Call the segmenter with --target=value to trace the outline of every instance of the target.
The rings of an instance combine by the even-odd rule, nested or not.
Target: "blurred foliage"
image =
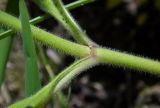
[[[121,3],[122,3],[122,0],[106,0],[106,4],[108,9],[112,9],[116,7]]]
[[[155,7],[160,10],[160,0],[155,0]]]

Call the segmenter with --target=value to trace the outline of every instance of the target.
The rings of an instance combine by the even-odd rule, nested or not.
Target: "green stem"
[[[89,55],[90,51],[90,49],[86,46],[80,45],[66,40],[56,36],[56,35],[49,33],[36,27],[32,25],[31,26],[32,34],[34,39],[53,48],[55,48],[67,54],[69,54],[73,56],[82,57],[87,56],[85,55]],[[16,18],[2,11],[0,11],[0,23],[1,23],[12,28],[16,31],[21,31],[21,28],[20,21]],[[74,45],[74,49],[73,47]]]
[[[95,48],[95,57],[102,63],[108,64],[112,64],[116,66],[119,66],[128,68],[136,70],[143,71],[151,73],[160,74],[160,62],[145,58],[132,55],[117,51],[107,49],[103,48]],[[31,28],[33,35],[34,39],[53,48],[55,48],[67,54],[77,57],[84,57],[90,55],[90,48],[86,46],[77,44],[63,39],[56,36],[38,28],[34,26],[31,26]],[[0,11],[0,23],[5,24],[3,25],[9,26],[17,31],[20,31],[21,29],[20,23],[18,19],[12,16],[7,14],[4,12]]]
[[[64,5],[61,0],[55,0],[55,3],[59,11],[63,17],[63,18],[65,22],[69,27],[69,29],[71,33],[73,36],[73,37],[76,41],[85,45],[89,45],[88,46],[93,43],[88,37],[86,34],[76,22],[74,19],[67,10],[64,6]]]
[[[73,64],[68,67],[63,71],[58,74],[51,82],[44,87],[38,92],[34,95],[32,97],[26,98],[25,99],[14,104],[8,107],[11,108],[24,108],[28,107],[39,108],[40,106],[44,106],[47,101],[51,98],[53,91],[54,93],[56,92],[62,88],[62,87],[68,83],[81,72],[91,67],[96,65],[97,64],[99,63],[93,58],[89,57],[84,57],[86,58],[83,58],[74,62]]]
[[[94,0],[80,0],[82,1],[78,1],[71,3],[70,3],[64,6],[69,10],[72,10],[73,9],[81,6],[82,3],[84,5],[89,3],[93,1]],[[44,14],[46,15],[39,16],[35,18],[34,18],[31,20],[30,21],[31,24],[36,24],[41,22],[48,18],[50,16],[48,14]],[[8,30],[0,34],[0,40],[5,38],[9,36],[11,36],[9,35],[13,33],[13,30],[11,29]]]
[[[53,2],[52,0],[33,0],[35,3],[45,11],[55,18],[58,21],[66,28],[76,41],[85,45],[91,45],[89,44],[93,45],[91,44],[95,45],[87,36],[81,29],[78,25],[69,14],[66,10],[61,2],[57,1],[57,4],[55,4],[56,1]],[[85,2],[85,0],[81,0],[84,2]],[[81,5],[80,3],[79,5]]]
[[[117,51],[108,49],[98,48],[97,50],[96,48],[96,53],[97,57],[101,63],[110,64],[115,65],[121,67],[133,69],[135,70],[147,72],[155,74],[160,74],[160,62],[145,58],[132,55],[125,53],[124,53]]]
[[[53,79],[55,75],[54,76],[54,72],[51,67],[47,60],[46,56],[44,52],[43,47],[38,44],[36,46],[39,52],[39,57],[40,55],[41,62],[44,66],[49,76],[50,80],[52,80]]]
[[[51,67],[47,60],[46,56],[43,50],[42,45],[41,47],[38,43],[36,46],[39,51],[39,55],[42,63],[44,65],[47,72],[51,81],[55,78],[55,76],[54,72]],[[60,91],[56,93],[56,97],[54,94],[53,100],[54,100],[60,104],[61,108],[67,108],[67,104],[66,100],[67,100],[63,93]]]
[[[45,15],[36,17],[37,18],[34,18],[28,22],[32,23],[30,24],[36,24],[41,22],[47,18],[49,17],[46,13]],[[0,34],[0,40],[6,38],[15,32],[13,31],[15,30],[10,29]]]

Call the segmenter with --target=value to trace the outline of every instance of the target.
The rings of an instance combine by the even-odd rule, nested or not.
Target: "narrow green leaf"
[[[24,0],[20,0],[19,3],[20,13],[20,17],[22,29],[23,47],[24,51],[25,63],[25,94],[27,97],[32,95],[37,92],[40,88],[40,81],[38,67],[36,60],[36,55],[34,42],[32,38],[31,30],[29,20],[27,9],[25,4]]]
[[[13,37],[10,37],[6,38],[2,40],[0,40],[0,88],[4,80],[5,76],[5,71],[8,58],[8,57],[10,50],[11,43],[12,39],[11,38]],[[2,27],[0,31],[2,31],[3,33],[4,29],[3,31]]]
[[[4,30],[3,29],[0,33],[0,40],[4,39],[11,36],[13,33],[13,31],[11,29],[6,31]],[[2,33],[1,34],[1,32],[2,32]]]
[[[51,98],[52,94],[52,92],[56,93],[58,91],[65,85],[70,82],[70,80],[77,76],[81,72],[97,64],[98,63],[95,59],[86,57],[87,58],[83,58],[77,61],[70,66],[68,67],[57,76],[56,76],[54,80],[53,80],[48,84],[44,87],[38,92],[36,94],[29,98],[27,98],[14,104],[8,107],[11,108],[24,108],[28,107],[39,108],[40,106],[44,106],[47,101]]]
[[[70,10],[71,9],[78,8],[76,7],[81,7],[89,3],[91,3],[97,0],[78,0],[76,1],[71,3],[66,6],[66,8]]]
[[[1,88],[1,84],[3,83],[5,77],[5,73],[6,65],[7,63],[10,50],[13,38],[14,37],[10,35],[14,35],[10,33],[7,34],[3,36],[7,38],[3,39],[2,41],[0,36],[0,52],[1,50],[0,55],[0,86]],[[18,1],[20,0],[13,0],[15,1],[11,0],[8,0],[6,11],[7,12],[12,13],[10,14],[18,15],[18,7],[14,7],[17,5],[18,5]],[[5,30],[2,26],[0,29],[0,33],[3,33],[6,29]]]

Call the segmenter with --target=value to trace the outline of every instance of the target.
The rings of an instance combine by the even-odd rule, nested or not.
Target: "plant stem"
[[[65,8],[65,7],[62,3],[62,2],[54,0],[55,1],[49,0],[33,0],[38,6],[46,12],[48,13],[58,21],[66,28],[64,29],[67,29],[74,39],[78,42],[88,46],[91,44],[96,45],[95,43],[90,40],[83,30],[80,30],[82,29],[78,26],[77,22],[76,24],[75,22],[71,16],[67,11]],[[86,2],[86,0],[82,0],[82,2],[80,3]],[[81,4],[77,4],[80,5],[81,5]],[[58,4],[55,4],[56,3]]]
[[[32,24],[36,24],[41,22],[50,16],[47,14],[46,14],[42,16],[39,16],[30,20],[29,22]],[[15,32],[11,29],[8,30],[0,34],[0,40],[5,38],[9,36]]]
[[[34,39],[53,48],[59,49],[58,50],[70,55],[79,57],[83,57],[89,55],[90,51],[90,49],[86,46],[81,45],[68,41],[57,36],[53,34],[47,32],[36,27],[32,25],[31,26],[32,34]],[[12,28],[16,31],[21,31],[21,28],[20,21],[16,18],[2,11],[0,11],[0,23],[1,23]]]
[[[87,35],[76,22],[74,19],[67,10],[62,2],[62,0],[56,0],[54,1],[57,7],[57,8],[61,14],[66,24],[69,26],[71,34],[72,34],[74,39],[78,42],[88,46],[91,44],[93,44],[93,42],[89,39]]]
[[[23,108],[30,107],[37,108],[41,108],[41,106],[45,105],[47,101],[51,98],[53,91],[54,93],[56,92],[62,88],[62,87],[68,83],[75,77],[83,71],[90,68],[91,67],[97,65],[98,63],[95,59],[88,56],[86,57],[76,61],[68,67],[61,72],[48,84],[44,87],[38,92],[34,95],[28,98],[25,98],[25,99],[18,102],[9,106],[9,108]]]
[[[69,10],[72,10],[73,9],[81,6],[82,3],[84,5],[89,3],[94,1],[92,0],[81,0],[79,1],[75,1],[77,2],[70,3],[64,6]],[[39,23],[43,21],[49,17],[51,17],[47,14],[44,14],[44,15],[36,17],[31,20],[30,21],[31,24],[35,24]],[[5,38],[9,36],[9,35],[13,33],[13,30],[11,29],[8,30],[0,34],[0,40]]]
[[[115,65],[121,67],[133,69],[135,70],[147,72],[155,74],[160,74],[160,62],[156,61],[146,58],[136,56],[125,53],[120,52],[118,51],[107,49],[102,48],[98,48],[97,50],[96,48],[96,53],[97,57],[101,63],[110,64]]]
[[[38,44],[36,46],[38,50],[39,55],[41,60],[41,62],[44,66],[47,72],[50,79],[51,81],[53,79],[55,75],[54,76],[54,72],[51,67],[47,60],[46,56],[44,52],[43,47]]]
[[[149,59],[136,56],[128,54],[121,52],[108,49],[104,48],[95,48],[95,57],[102,63],[108,64],[112,64],[116,66],[119,66],[128,68],[136,70],[141,71],[158,74],[160,74],[160,62]],[[84,57],[90,55],[90,48],[86,46],[77,44],[66,40],[58,37],[45,31],[38,28],[34,26],[31,26],[31,28],[33,35],[34,39],[53,48],[55,48],[67,54],[77,57]],[[21,28],[20,23],[18,19],[4,12],[0,11],[0,23],[1,23],[12,28],[17,31],[21,31]]]

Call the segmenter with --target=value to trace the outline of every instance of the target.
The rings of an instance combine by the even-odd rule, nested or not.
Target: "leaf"
[[[36,55],[34,42],[32,38],[32,36],[29,20],[27,9],[25,4],[24,0],[20,0],[19,2],[20,16],[21,24],[22,28],[22,32],[23,46],[25,61],[25,94],[27,97],[32,95],[38,91],[40,89],[41,85],[39,75],[38,66],[36,60]]]
[[[4,80],[5,76],[5,72],[6,66],[8,59],[8,58],[10,51],[11,46],[13,38],[14,37],[10,36],[14,34],[10,34],[10,33],[3,36],[7,37],[5,39],[1,39],[1,36],[0,39],[0,52],[1,50],[0,55],[0,88]],[[8,0],[6,11],[7,12],[12,13],[10,14],[18,15],[18,7],[15,6],[18,5],[18,1],[20,0],[13,0],[15,1],[11,0]],[[0,33],[4,32],[6,29],[2,27],[0,29]]]
[[[97,0],[78,0],[76,1],[75,1],[71,3],[66,6],[65,7],[69,10],[79,7],[81,7],[85,5],[93,2]]]
[[[6,30],[6,31],[4,30],[3,29],[0,33],[0,40],[4,39],[13,35],[13,31],[10,29],[11,30]]]
[[[12,43],[12,38],[10,37],[8,37],[2,40],[0,40],[0,87],[4,81],[5,77],[5,73],[6,65],[8,60],[8,56],[10,51],[11,41]],[[4,30],[2,27],[1,29],[2,33]]]

